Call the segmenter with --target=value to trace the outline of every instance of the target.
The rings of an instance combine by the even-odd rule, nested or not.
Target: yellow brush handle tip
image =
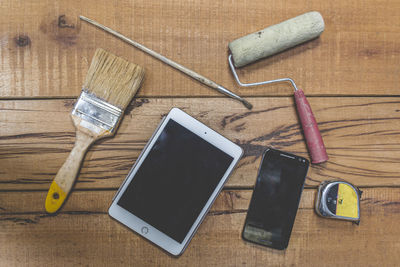
[[[66,194],[54,180],[51,185],[46,198],[45,205],[46,212],[51,214],[57,212],[64,202],[64,201],[67,196],[67,192]]]

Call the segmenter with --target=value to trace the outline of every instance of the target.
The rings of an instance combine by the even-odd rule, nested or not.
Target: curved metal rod
[[[296,91],[298,90],[298,89],[294,81],[290,78],[284,78],[272,80],[265,81],[252,83],[242,83],[239,79],[232,61],[232,57],[231,53],[228,57],[229,65],[232,72],[236,81],[240,86],[245,87],[255,86],[273,83],[282,82],[290,82]]]

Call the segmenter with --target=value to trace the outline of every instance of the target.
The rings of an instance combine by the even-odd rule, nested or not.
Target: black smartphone
[[[270,148],[264,152],[259,171],[247,215],[242,235],[243,239],[251,242],[281,250],[287,248],[298,207],[305,180],[309,165],[309,161],[305,158]]]

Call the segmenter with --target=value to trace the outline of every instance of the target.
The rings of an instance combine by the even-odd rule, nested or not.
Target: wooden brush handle
[[[49,213],[53,213],[57,212],[64,202],[70,192],[78,174],[81,165],[85,155],[87,151],[91,144],[95,141],[94,137],[77,130],[76,135],[76,139],[74,147],[70,153],[68,157],[56,175],[56,176],[52,183],[48,192],[45,204],[46,211]]]

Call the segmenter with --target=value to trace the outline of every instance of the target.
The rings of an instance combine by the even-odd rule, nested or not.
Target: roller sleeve
[[[310,106],[305,96],[303,91],[299,89],[295,91],[294,95],[298,113],[302,126],[306,140],[308,149],[313,163],[315,164],[324,162],[328,160],[328,156],[326,151],[325,146],[319,131],[317,123],[313,114]]]
[[[315,38],[319,36],[324,30],[324,21],[320,13],[315,11],[312,11],[271,26],[259,31],[237,39],[229,43],[229,48],[232,55],[235,67],[241,67],[261,59],[275,54]]]

